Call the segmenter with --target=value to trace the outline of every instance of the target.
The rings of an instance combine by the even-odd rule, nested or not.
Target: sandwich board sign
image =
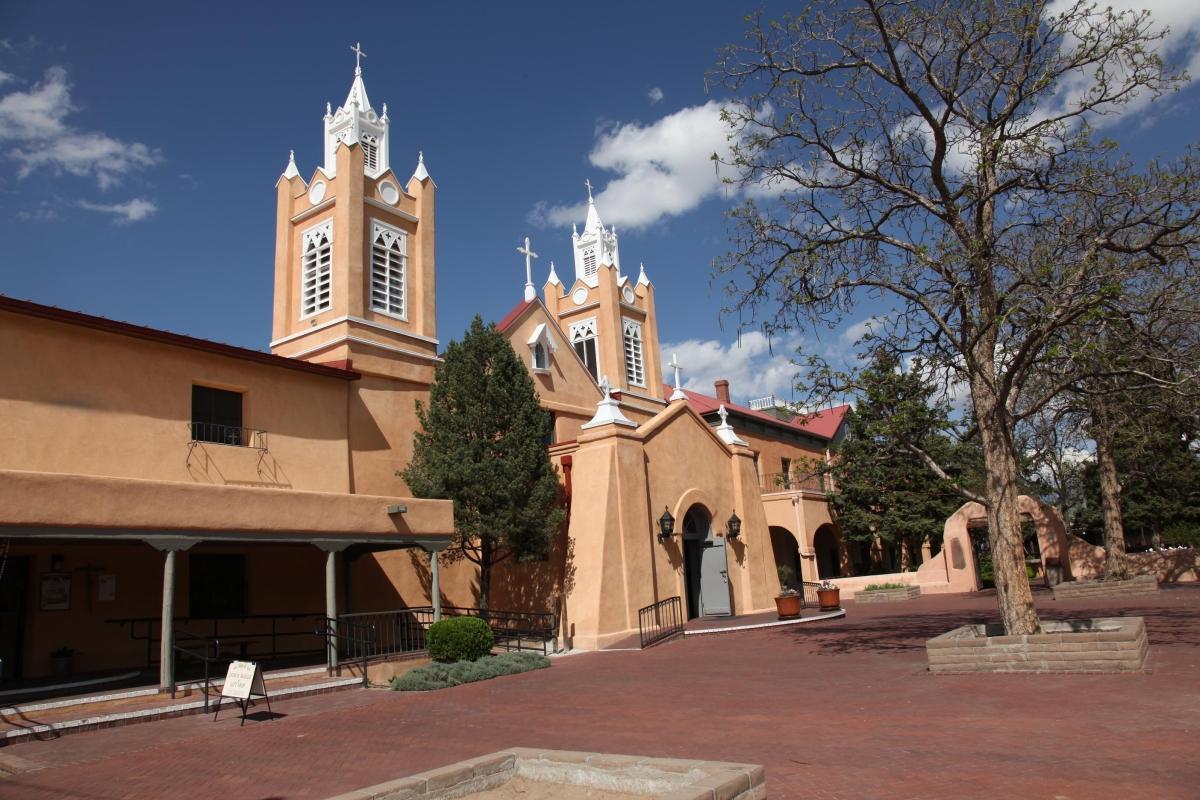
[[[271,710],[269,698],[258,662],[234,661],[230,663],[214,715],[214,723],[219,713],[221,701],[227,697],[234,700],[242,709],[241,725],[244,725],[248,705],[253,704],[256,697],[266,698],[269,713]]]

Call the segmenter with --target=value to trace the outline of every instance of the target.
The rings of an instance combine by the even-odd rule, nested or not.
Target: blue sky
[[[879,310],[863,307],[842,331],[773,341],[773,349],[753,330],[736,339],[737,318],[717,324],[725,298],[710,278],[710,263],[727,249],[723,213],[735,200],[714,180],[708,156],[724,139],[715,115],[723,96],[704,87],[720,47],[741,38],[746,5],[734,2],[561,4],[557,3],[425,4],[208,3],[204,4],[11,2],[0,5],[0,227],[7,244],[0,266],[0,293],[263,350],[270,334],[275,183],[293,147],[302,175],[309,176],[321,157],[323,104],[343,101],[353,76],[352,43],[362,41],[364,77],[374,107],[389,102],[393,169],[407,177],[421,148],[438,188],[438,332],[443,341],[459,337],[475,313],[496,320],[521,298],[525,268],[514,248],[528,235],[540,256],[534,281],[540,287],[552,258],[564,279],[571,274],[570,220],[583,221],[584,178],[591,178],[604,222],[617,224],[626,273],[643,261],[656,288],[664,356],[678,349],[688,384],[708,392],[715,377],[730,377],[735,400],[770,392],[789,397],[789,350],[800,343],[834,352],[848,348],[852,324]],[[1200,130],[1195,86],[1112,126],[1111,135],[1129,144],[1135,156],[1176,155]],[[1154,2],[1176,30],[1170,55],[1185,60],[1194,54],[1200,15],[1191,2]]]

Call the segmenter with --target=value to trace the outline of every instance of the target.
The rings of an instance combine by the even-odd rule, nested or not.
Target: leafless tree
[[[1146,12],[1116,12],[1077,2],[1052,14],[1046,2],[928,0],[839,2],[827,0],[774,23],[751,17],[746,44],[727,49],[718,74],[735,99],[726,107],[733,145],[730,166],[750,199],[732,214],[732,249],[717,268],[729,276],[737,306],[768,316],[774,324],[835,324],[863,297],[890,297],[897,309],[876,331],[876,338],[944,369],[968,386],[985,459],[988,520],[1001,618],[1009,634],[1034,633],[1040,625],[1026,576],[1017,504],[1018,464],[1015,430],[1021,414],[1035,413],[1080,375],[1042,382],[1039,397],[1027,393],[1060,332],[1080,324],[1105,300],[1134,286],[1145,268],[1194,263],[1200,188],[1200,163],[1190,150],[1174,163],[1151,163],[1138,172],[1118,156],[1114,144],[1093,137],[1096,120],[1173,89],[1185,78],[1165,68],[1155,50],[1158,39]]]

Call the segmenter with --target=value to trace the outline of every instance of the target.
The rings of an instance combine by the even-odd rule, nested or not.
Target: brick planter
[[[1097,580],[1062,582],[1053,587],[1055,600],[1086,599],[1098,597],[1106,597],[1149,594],[1159,591],[1159,583],[1154,575],[1141,575],[1126,580],[1114,581]]]
[[[328,800],[447,800],[454,797],[468,800],[477,793],[496,788],[517,777],[554,786],[576,786],[628,793],[631,800],[639,798],[658,798],[662,800],[711,800],[715,797],[731,800],[760,800],[767,797],[763,766],[735,763],[523,748],[512,748],[403,778],[350,792]]]
[[[927,641],[926,645],[929,670],[936,673],[987,672],[1133,672],[1143,670],[1148,645],[1143,618],[1138,617],[1043,622],[1043,633],[1020,636],[1005,636],[999,626],[969,625],[958,628]]]
[[[869,590],[861,590],[854,595],[855,603],[882,603],[899,602],[913,599],[921,595],[920,586],[908,586],[903,588],[895,589]]]

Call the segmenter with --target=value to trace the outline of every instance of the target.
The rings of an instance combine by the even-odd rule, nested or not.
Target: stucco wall
[[[128,477],[222,485],[275,487],[331,492],[348,492],[346,436],[347,381],[13,313],[0,312],[0,339],[6,343],[0,369],[0,468]],[[243,425],[268,431],[268,451],[206,443],[189,444],[193,384],[243,392]]]

